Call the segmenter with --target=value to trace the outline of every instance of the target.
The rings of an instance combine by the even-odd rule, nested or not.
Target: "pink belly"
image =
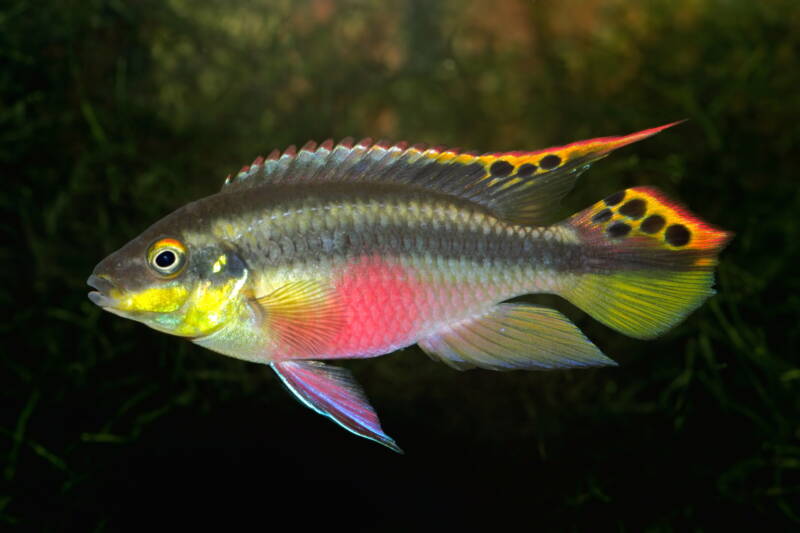
[[[336,294],[343,306],[345,313],[344,327],[331,343],[331,357],[367,357],[383,354],[416,341],[415,335],[420,327],[420,304],[425,301],[429,288],[417,281],[403,266],[389,262],[379,257],[364,257],[346,267],[339,277],[336,286]]]

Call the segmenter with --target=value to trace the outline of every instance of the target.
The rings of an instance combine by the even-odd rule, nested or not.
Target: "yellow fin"
[[[476,367],[497,370],[532,369],[547,369],[615,365],[614,361],[608,358],[573,324],[564,315],[553,309],[527,304],[499,304],[486,314],[454,325],[418,343],[425,352],[453,367],[461,370]]]
[[[244,189],[279,184],[349,183],[386,184],[408,187],[461,198],[479,204],[504,220],[525,224],[547,224],[558,203],[570,190],[581,173],[595,161],[604,157],[614,150],[649,137],[678,123],[673,123],[623,136],[595,138],[540,150],[486,153],[481,155],[443,147],[430,147],[365,139],[357,143],[348,138],[336,145],[330,140],[318,145],[312,141],[298,150],[293,146],[283,152],[275,151],[266,158],[260,157],[237,174],[226,179],[222,192],[231,192]]]
[[[299,357],[322,354],[331,347],[332,342],[344,323],[344,317],[342,308],[334,294],[327,284],[314,280],[300,280],[287,283],[265,296],[253,300],[263,312],[263,318],[268,328],[277,338],[279,353],[283,352],[290,357]]]
[[[615,193],[569,219],[566,223],[574,228],[580,239],[590,247],[591,263],[587,272],[575,276],[574,282],[561,292],[563,296],[601,322],[629,336],[645,339],[655,337],[677,324],[713,294],[714,268],[718,261],[718,255],[732,235],[705,222],[655,188],[635,187]]]
[[[647,271],[642,270],[605,274],[587,274],[582,276],[572,289],[563,294],[567,299],[599,321],[631,337],[645,339],[656,337],[678,324],[715,292],[711,287],[714,280],[713,272],[702,270],[679,272],[660,270]]]

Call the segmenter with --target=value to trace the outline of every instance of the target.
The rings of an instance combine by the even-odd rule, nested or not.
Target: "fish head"
[[[248,276],[247,266],[228,243],[209,236],[206,232],[183,230],[168,217],[101,261],[86,282],[96,290],[89,293],[89,299],[98,306],[114,314],[140,322],[154,329],[174,335],[196,339],[210,335],[237,318],[246,304],[242,291]]]

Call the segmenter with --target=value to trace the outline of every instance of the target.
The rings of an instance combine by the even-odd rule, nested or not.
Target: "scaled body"
[[[175,227],[185,226],[184,220],[204,220],[205,224],[184,236],[189,245],[202,246],[204,242],[225,241],[249,267],[248,289],[256,298],[269,295],[289,284],[313,281],[323,287],[324,296],[338,302],[339,325],[330,336],[308,346],[303,345],[304,332],[299,339],[274,336],[266,345],[253,334],[251,347],[228,347],[227,340],[217,343],[217,336],[199,342],[226,355],[267,363],[275,359],[362,357],[378,355],[412,344],[434,332],[441,323],[463,320],[517,294],[531,292],[554,292],[560,273],[577,271],[583,263],[574,231],[567,228],[538,228],[506,223],[479,206],[443,195],[383,186],[344,184],[329,184],[316,187],[284,185],[253,191],[238,191],[201,200],[176,216]],[[253,315],[253,330],[261,328],[260,317]],[[228,327],[240,330],[242,325],[232,322]]]
[[[658,132],[660,128],[623,137],[598,139],[537,152],[474,155],[404,145],[327,143],[256,160],[215,195],[195,202],[171,214],[99,264],[88,282],[100,291],[89,294],[95,303],[113,312],[237,358],[270,364],[301,401],[356,433],[400,450],[384,432],[362,392],[347,372],[314,360],[378,356],[415,343],[433,356],[457,368],[528,369],[613,364],[572,324],[555,310],[529,305],[500,303],[521,294],[546,292],[562,295],[608,325],[632,336],[651,337],[674,325],[712,293],[713,265],[728,235],[704,223],[653,189],[638,188],[620,192],[559,224],[547,226],[550,209],[589,164],[612,150]]]

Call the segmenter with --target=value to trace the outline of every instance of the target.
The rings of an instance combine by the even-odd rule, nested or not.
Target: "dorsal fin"
[[[676,124],[678,122],[623,136],[598,138],[541,150],[478,154],[442,147],[431,147],[365,139],[355,143],[350,137],[335,145],[330,139],[322,143],[309,142],[298,151],[293,145],[283,152],[273,151],[266,159],[259,157],[235,176],[226,178],[223,192],[259,187],[267,184],[336,183],[389,183],[403,185],[455,196],[478,203],[505,220],[527,224],[547,223],[548,216],[572,187],[578,176],[594,162],[616,149],[648,137]]]

